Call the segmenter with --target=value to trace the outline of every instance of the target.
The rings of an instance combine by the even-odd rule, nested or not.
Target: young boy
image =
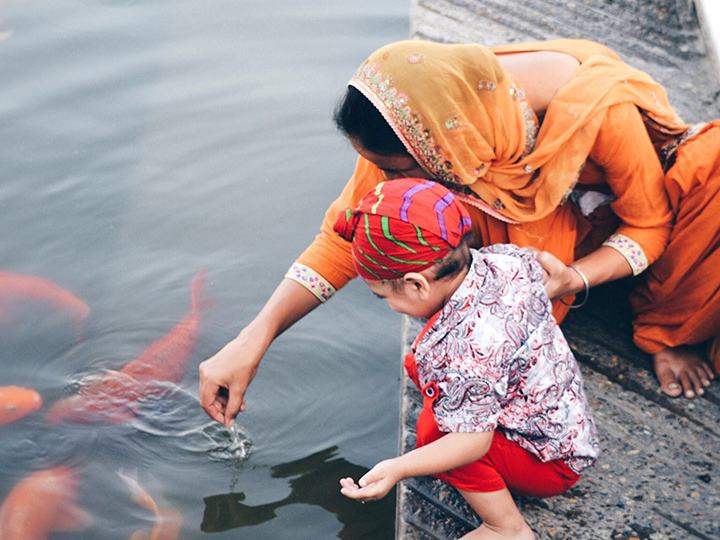
[[[483,525],[463,538],[534,539],[534,534],[516,507],[510,492],[537,497],[558,495],[570,488],[597,457],[598,441],[577,364],[551,312],[551,305],[542,284],[543,270],[531,252],[512,245],[496,245],[478,250],[470,249],[470,216],[448,189],[430,180],[405,178],[382,183],[365,196],[354,211],[349,209],[338,218],[334,230],[351,243],[355,268],[376,295],[386,300],[394,311],[430,320],[416,339],[405,363],[409,375],[423,394],[424,406],[417,423],[417,448],[401,456],[380,462],[357,482],[348,477],[340,481],[342,494],[362,502],[383,497],[397,482],[412,476],[433,475],[455,486],[482,519]]]

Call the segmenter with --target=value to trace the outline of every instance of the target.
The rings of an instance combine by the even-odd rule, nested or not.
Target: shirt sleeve
[[[659,257],[669,240],[673,218],[671,207],[664,185],[664,173],[639,111],[634,104],[620,104],[609,108],[589,158],[605,171],[605,179],[615,198],[611,205],[612,210],[621,219],[621,224],[612,237],[604,244],[616,249],[625,256],[637,275]]]
[[[357,275],[353,265],[350,244],[333,231],[333,227],[339,214],[349,207],[355,207],[363,196],[384,179],[382,172],[370,162],[361,157],[357,161],[355,172],[339,196],[327,210],[318,235],[299,257],[286,276],[299,282],[314,292],[310,285],[318,279],[326,281],[331,287],[327,290],[332,292],[341,288]],[[312,276],[311,280],[304,279],[302,274]]]

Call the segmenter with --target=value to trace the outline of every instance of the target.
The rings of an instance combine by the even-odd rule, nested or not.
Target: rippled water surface
[[[42,409],[0,429],[0,498],[5,499],[19,481],[38,470],[67,464],[78,471],[78,504],[93,520],[83,532],[53,533],[55,539],[126,539],[157,522],[153,512],[131,497],[141,487],[163,508],[172,508],[183,517],[179,538],[308,539],[392,539],[394,501],[360,505],[339,495],[338,478],[359,475],[379,460],[396,454],[400,371],[400,318],[356,282],[275,341],[248,393],[248,408],[231,432],[209,420],[197,405],[197,367],[251,320],[300,251],[314,238],[325,209],[351,175],[355,153],[331,126],[332,107],[355,69],[374,48],[409,35],[409,3],[405,0],[286,0],[147,0],[0,0],[0,132],[0,231],[0,272],[39,277],[72,292],[90,308],[81,325],[69,310],[18,291],[0,291],[0,385],[33,388],[43,396]],[[117,423],[48,425],[44,415],[53,404],[110,371],[121,369],[178,324],[191,307],[191,280],[201,268],[207,268],[204,309],[200,313],[200,329],[181,382],[160,384],[130,412],[133,419]]]

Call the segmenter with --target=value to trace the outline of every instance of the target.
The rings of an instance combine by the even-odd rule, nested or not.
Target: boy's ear
[[[412,291],[418,294],[423,298],[427,296],[430,290],[430,286],[428,281],[426,277],[422,274],[418,272],[410,272],[403,275],[403,280],[405,284],[410,286]]]

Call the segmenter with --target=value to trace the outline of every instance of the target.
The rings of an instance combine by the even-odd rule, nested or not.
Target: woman
[[[647,284],[633,297],[636,311],[635,341],[647,352],[653,354],[661,386],[669,395],[702,393],[712,377],[712,370],[694,350],[676,347],[703,341],[720,335],[720,317],[705,317],[678,333],[683,321],[670,321],[683,281],[701,282],[709,276],[694,273],[694,266],[718,251],[699,244],[682,281],[667,289],[664,283],[674,274],[679,252],[685,249],[682,231],[672,229],[676,213],[680,224],[688,195],[719,207],[702,212],[707,218],[720,210],[720,200],[696,173],[694,156],[685,157],[685,145],[706,148],[708,138],[717,138],[718,125],[706,126],[702,134],[682,122],[669,105],[663,88],[645,74],[624,64],[612,51],[596,43],[573,39],[488,48],[475,44],[454,45],[412,41],[390,44],[373,53],[353,76],[347,94],[336,113],[336,121],[360,155],[353,177],[327,212],[320,234],[299,258],[256,318],[232,341],[200,367],[200,402],[209,416],[230,426],[238,412],[244,410],[244,393],[272,340],[355,276],[350,253],[331,228],[339,212],[355,205],[368,190],[383,180],[404,177],[432,178],[453,189],[469,209],[478,244],[507,243],[535,247],[548,275],[545,282],[558,321],[565,316],[573,294],[587,295],[590,287],[645,271],[660,258]],[[712,313],[720,312],[706,286],[702,304]],[[705,177],[718,176],[717,164],[705,158]],[[672,167],[666,178],[659,155]],[[667,332],[657,331],[668,321],[675,325]],[[660,257],[670,241],[669,257]]]

